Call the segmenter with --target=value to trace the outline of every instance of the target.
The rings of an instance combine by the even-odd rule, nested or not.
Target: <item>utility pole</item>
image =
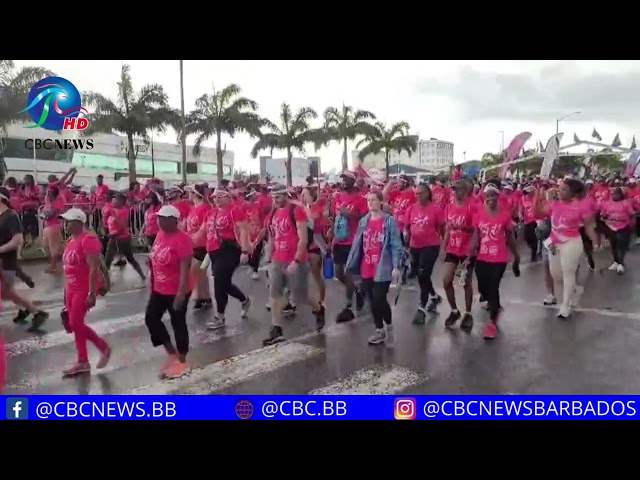
[[[182,166],[181,170],[183,183],[187,184],[186,157],[187,159],[186,150],[186,127],[185,112],[184,89],[184,77],[183,60],[180,60],[180,83],[181,105],[181,126],[182,124],[181,133],[182,155]]]

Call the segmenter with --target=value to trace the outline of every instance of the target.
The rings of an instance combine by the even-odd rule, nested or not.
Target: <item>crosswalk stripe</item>
[[[30,353],[37,350],[44,350],[72,343],[74,342],[74,336],[63,330],[59,330],[42,336],[35,336],[6,344],[8,358],[10,358]],[[103,320],[89,324],[99,336],[109,335],[128,328],[141,326],[144,322],[145,313],[141,313],[130,316]],[[94,313],[93,310],[90,315]]]
[[[209,394],[247,381],[254,378],[323,353],[323,350],[303,344],[288,342],[259,349],[211,364],[201,369],[195,370],[185,376],[175,380],[170,380],[140,387],[131,390],[126,394],[162,395],[169,394],[185,394],[198,395]]]
[[[372,366],[357,371],[343,378],[336,382],[309,392],[310,395],[377,395],[394,394],[421,383],[427,380],[427,376],[419,374],[406,368],[395,366],[390,367],[378,366]]]
[[[160,357],[165,355],[164,349],[152,347],[152,343],[148,340],[134,347],[124,350],[119,349],[119,345],[113,345],[113,353],[109,364],[105,369],[94,372],[102,375],[128,368],[156,357]],[[8,391],[21,390],[32,390],[44,387],[50,387],[70,381],[62,378],[60,369],[56,370],[50,369],[44,372],[40,371],[36,373],[26,372],[20,381],[6,386]],[[227,327],[225,329],[212,331],[206,329],[205,325],[199,325],[195,331],[190,331],[191,351],[199,346],[208,345],[217,341],[235,337],[242,333],[241,328]],[[94,357],[94,366],[99,354],[92,349]],[[70,356],[69,361],[74,359]]]

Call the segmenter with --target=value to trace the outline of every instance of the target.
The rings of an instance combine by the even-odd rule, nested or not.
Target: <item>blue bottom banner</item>
[[[388,396],[348,395],[338,396],[210,396],[48,396],[0,397],[5,404],[4,419],[11,420],[250,420],[483,420],[639,420],[640,415],[636,406],[640,396]]]

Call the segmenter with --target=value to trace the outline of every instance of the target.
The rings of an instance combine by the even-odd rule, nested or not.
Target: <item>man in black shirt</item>
[[[28,331],[33,332],[39,332],[41,325],[48,319],[48,313],[39,309],[30,301],[17,292],[15,288],[16,272],[18,268],[17,253],[23,242],[22,227],[19,217],[9,206],[9,191],[4,187],[0,187],[0,260],[1,264],[0,277],[2,284],[2,298],[11,301],[20,308],[14,322],[18,324],[25,324],[29,315],[33,313],[32,324]]]

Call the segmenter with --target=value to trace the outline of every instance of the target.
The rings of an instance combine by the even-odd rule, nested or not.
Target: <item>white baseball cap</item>
[[[165,206],[161,207],[157,214],[157,216],[162,217],[172,217],[178,219],[180,219],[180,213],[178,209],[174,206],[172,205],[163,205]]]
[[[84,223],[87,221],[86,215],[81,209],[75,208],[71,208],[64,213],[58,216],[62,219],[68,221],[78,221]]]

